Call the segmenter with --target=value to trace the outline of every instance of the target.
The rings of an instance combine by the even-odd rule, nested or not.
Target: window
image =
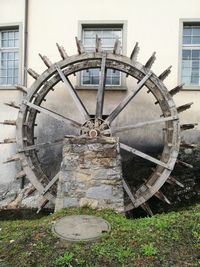
[[[102,45],[102,49],[109,52],[113,50],[114,44],[116,39],[118,39],[122,42],[122,28],[83,28],[82,38],[85,49],[89,52],[91,51],[95,51],[95,45],[96,35],[100,38],[101,38]],[[99,77],[100,73],[99,69],[90,69],[82,72],[82,76],[81,81],[82,81],[82,85],[98,85],[99,83]],[[119,71],[114,71],[110,69],[108,71],[107,69],[106,81],[106,85],[109,86],[120,86],[121,84],[120,74]]]
[[[18,83],[19,83],[19,28],[12,28],[6,29],[7,28],[0,30],[0,86],[12,86]]]
[[[182,47],[182,58],[181,79],[184,84],[185,82],[185,87],[199,87],[200,85],[200,23],[198,24],[192,23],[183,23]]]
[[[86,51],[91,52],[95,51],[95,46],[96,36],[100,37],[103,51],[112,51],[117,38],[121,43],[121,49],[124,53],[123,41],[124,35],[124,23],[107,23],[109,24],[101,23],[96,24],[92,23],[82,23],[81,26],[81,35],[82,41]],[[85,87],[94,88],[98,87],[100,75],[100,69],[89,69],[81,72],[80,86]],[[106,78],[106,87],[116,88],[120,88],[124,86],[124,82],[123,75],[119,71],[115,71],[108,68]]]

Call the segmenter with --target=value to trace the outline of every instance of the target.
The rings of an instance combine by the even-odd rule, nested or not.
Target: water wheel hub
[[[110,136],[111,134],[111,130],[108,124],[103,119],[95,118],[96,119],[91,119],[87,121],[83,124],[81,128],[80,135],[92,137],[90,138],[96,138],[98,136]]]

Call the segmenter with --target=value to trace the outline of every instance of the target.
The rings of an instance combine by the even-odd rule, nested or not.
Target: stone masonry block
[[[79,203],[78,204],[78,199],[76,198],[65,197],[64,200],[64,207],[77,207]]]
[[[108,199],[112,198],[113,194],[113,190],[112,186],[108,185],[102,185],[98,186],[89,188],[86,192],[86,197],[98,199]]]
[[[62,205],[59,203],[63,203],[63,207],[81,207],[88,206],[94,208],[111,208],[121,212],[124,208],[124,204],[122,180],[121,159],[119,152],[119,142],[118,138],[112,137],[100,137],[94,138],[84,137],[67,136],[64,141],[63,154],[63,161],[61,165],[61,169],[58,184],[58,188],[63,193],[58,195],[58,204],[56,208],[58,210]]]

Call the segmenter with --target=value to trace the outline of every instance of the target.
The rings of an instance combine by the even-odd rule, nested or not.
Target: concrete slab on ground
[[[110,225],[107,221],[100,217],[85,215],[75,215],[73,216],[67,216],[56,221],[53,227],[53,231],[56,235],[65,240],[73,242],[84,241],[92,241],[97,239],[100,238],[103,233],[108,232],[112,229]]]

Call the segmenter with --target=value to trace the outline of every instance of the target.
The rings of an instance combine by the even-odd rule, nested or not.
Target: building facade
[[[87,51],[93,51],[97,34],[102,40],[102,47],[107,51],[112,50],[116,39],[121,41],[121,53],[128,56],[130,55],[136,42],[139,42],[140,50],[138,57],[138,61],[144,64],[155,50],[157,60],[151,69],[158,75],[172,64],[172,71],[165,81],[167,88],[171,89],[184,82],[183,90],[173,98],[177,106],[190,102],[194,102],[190,110],[180,114],[181,123],[200,123],[200,13],[200,2],[196,0],[186,1],[176,0],[172,1],[146,0],[137,1],[133,0],[118,1],[67,0],[17,0],[0,0],[0,7],[0,103],[0,121],[17,119],[17,110],[3,104],[12,101],[19,103],[23,95],[15,87],[16,83],[29,87],[33,82],[32,77],[28,77],[26,70],[32,68],[41,74],[46,68],[37,54],[47,55],[53,63],[60,60],[59,54],[56,47],[56,43],[63,45],[70,56],[78,53],[75,42],[75,36],[81,39]],[[104,113],[108,114],[128,93],[134,86],[134,81],[117,71],[108,70],[106,82],[105,107]],[[132,121],[144,121],[152,118],[160,111],[152,104],[156,101],[145,91],[138,96],[134,103],[127,108],[116,122],[117,125],[122,124],[126,125]],[[91,114],[94,114],[94,105],[99,78],[99,70],[93,69],[79,73],[70,79]],[[0,146],[0,167],[1,171],[0,182],[1,187],[0,196],[5,195],[12,184],[16,175],[20,168],[17,163],[3,164],[9,156],[16,153],[16,144],[6,144]],[[59,90],[49,95],[45,105],[59,113],[69,116],[73,119],[77,119],[79,115],[72,102],[62,85],[58,85]],[[163,141],[158,129],[150,128],[150,130],[144,130],[140,132],[128,133],[121,137],[129,144],[134,144],[138,147],[143,147],[148,150],[161,145]],[[38,126],[35,130],[39,143],[47,139],[52,140],[55,136],[61,138],[66,134],[73,134],[72,130],[66,129],[63,125],[41,115],[38,119]],[[60,154],[58,149],[39,152],[39,156],[48,172],[48,166]],[[15,128],[11,126],[0,125],[0,141],[15,137]],[[200,125],[188,132],[182,137],[187,141],[200,142]]]

